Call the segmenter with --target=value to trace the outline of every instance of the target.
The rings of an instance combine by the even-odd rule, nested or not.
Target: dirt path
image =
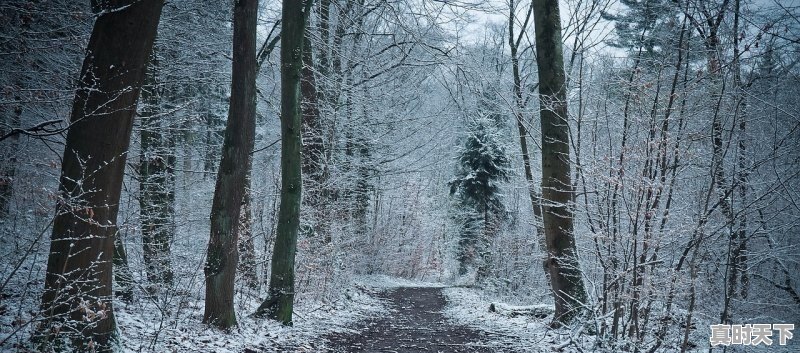
[[[397,288],[381,293],[381,297],[387,300],[393,312],[385,317],[370,319],[352,328],[358,333],[339,333],[328,335],[326,347],[329,352],[448,352],[514,352],[500,343],[499,336],[472,328],[451,324],[442,313],[446,303],[441,288]]]

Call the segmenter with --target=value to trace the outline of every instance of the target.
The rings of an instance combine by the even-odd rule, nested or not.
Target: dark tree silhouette
[[[276,238],[271,263],[271,273],[268,296],[256,311],[255,316],[266,316],[279,321],[286,325],[291,325],[294,299],[294,264],[299,226],[302,182],[301,178],[302,150],[301,138],[302,130],[301,95],[300,89],[303,60],[303,42],[306,23],[312,1],[303,2],[294,0],[284,0],[282,9],[281,50],[281,194]]]
[[[562,40],[558,0],[533,0],[533,10],[535,26],[542,139],[542,174],[543,220],[548,256],[545,266],[548,270],[556,307],[554,325],[570,323],[581,311],[586,299],[586,292],[577,257],[573,231],[573,212],[570,205],[572,198],[572,191],[569,138],[569,132],[565,77],[563,63]]]
[[[255,130],[256,86],[256,26],[258,10],[258,0],[241,0],[234,3],[234,27],[232,77],[230,106],[211,213],[211,231],[205,268],[206,284],[206,302],[203,322],[225,329],[236,325],[235,311],[233,306],[234,282],[239,259],[238,246],[238,237],[241,207],[247,188],[247,179],[254,142]]]
[[[41,346],[71,345],[80,350],[110,351],[114,340],[115,324],[111,298],[112,292],[112,257],[114,250],[115,227],[125,164],[137,101],[152,49],[164,0],[123,1],[92,1],[92,7],[97,16],[89,43],[73,105],[61,172],[59,192],[41,307],[44,317],[36,336]]]

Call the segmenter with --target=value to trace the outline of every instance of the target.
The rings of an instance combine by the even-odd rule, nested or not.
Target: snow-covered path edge
[[[458,324],[474,327],[489,332],[496,333],[505,339],[513,340],[513,345],[518,348],[518,352],[552,352],[556,348],[561,348],[561,352],[579,351],[570,343],[570,330],[554,330],[549,327],[550,317],[541,319],[525,316],[510,317],[494,313],[489,311],[489,305],[494,301],[478,289],[462,287],[449,287],[442,290],[448,302],[444,312],[447,318]]]
[[[122,351],[127,353],[140,352],[204,352],[233,353],[250,352],[254,353],[269,352],[316,352],[322,344],[321,337],[332,332],[349,331],[352,324],[388,311],[385,305],[371,293],[372,289],[356,282],[351,287],[342,289],[341,300],[332,303],[302,302],[296,304],[292,327],[286,327],[272,320],[249,317],[259,303],[255,300],[237,304],[237,314],[238,326],[226,333],[201,323],[204,307],[203,298],[196,298],[187,302],[179,315],[161,315],[161,309],[154,303],[143,300],[132,306],[117,302],[117,322],[121,336]]]

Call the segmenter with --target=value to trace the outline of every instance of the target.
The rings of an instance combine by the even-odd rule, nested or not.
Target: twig
[[[67,130],[66,128],[62,129],[52,130],[47,130],[46,127],[58,124],[63,121],[60,119],[55,119],[53,120],[46,121],[25,129],[15,128],[6,134],[0,137],[0,141],[4,140],[15,135],[20,134],[39,137],[44,136],[49,136],[60,133]],[[44,134],[38,134],[38,132],[43,131],[46,133]]]

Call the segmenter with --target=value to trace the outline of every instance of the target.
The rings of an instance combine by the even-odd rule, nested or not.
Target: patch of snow
[[[124,352],[318,352],[322,342],[321,336],[334,332],[349,331],[348,327],[354,323],[387,310],[380,300],[376,299],[363,289],[349,288],[343,291],[342,300],[332,303],[324,303],[309,301],[298,303],[295,307],[293,326],[288,328],[273,320],[256,318],[249,316],[256,308],[258,304],[255,300],[244,306],[249,310],[236,309],[238,325],[226,333],[201,323],[204,309],[202,298],[196,298],[185,307],[178,317],[169,313],[162,314],[155,304],[145,302],[132,305],[117,303],[116,314]],[[236,308],[241,308],[243,303],[238,303]]]
[[[577,335],[568,329],[558,330],[548,327],[552,317],[543,319],[522,315],[513,317],[489,311],[489,307],[492,303],[508,308],[528,308],[532,306],[513,306],[499,303],[486,295],[482,290],[475,288],[453,287],[442,290],[448,302],[444,312],[447,318],[455,323],[480,329],[497,335],[496,340],[510,341],[518,348],[518,352],[550,352],[554,351],[567,352],[579,352],[575,345],[580,344],[580,349],[584,349],[586,343],[581,339],[573,340],[572,337]],[[553,307],[543,304],[536,304],[535,307]],[[554,349],[560,346],[564,346],[559,349]]]
[[[447,285],[441,283],[435,282],[418,281],[388,276],[386,275],[367,275],[365,276],[361,276],[356,279],[356,283],[357,283],[363,286],[378,289],[384,289],[402,287],[414,287],[437,288],[445,288]]]

